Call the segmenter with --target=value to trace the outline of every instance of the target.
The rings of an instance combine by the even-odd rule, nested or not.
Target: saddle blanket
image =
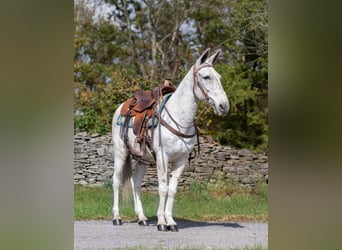
[[[122,126],[124,126],[126,117],[125,116],[125,115],[120,114],[117,120],[117,125]],[[152,118],[149,119],[147,123],[147,125],[149,129],[153,126],[156,127],[158,124],[158,120],[156,116],[154,120],[154,126],[152,123]],[[128,125],[129,128],[133,128],[134,121],[134,117],[131,117]]]

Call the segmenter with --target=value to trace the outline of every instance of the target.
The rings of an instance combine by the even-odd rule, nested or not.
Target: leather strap
[[[195,85],[197,85],[200,89],[205,98],[205,99],[207,103],[210,99],[210,98],[202,85],[199,81],[198,78],[197,74],[200,69],[207,67],[212,67],[212,64],[207,63],[200,66],[200,67],[196,69],[196,67],[194,64],[193,69],[193,77],[194,79],[193,90],[195,97]],[[191,125],[195,127],[195,133],[188,135],[181,132],[171,127],[161,116],[159,111],[159,116],[160,124],[164,126],[171,132],[178,136],[185,138],[192,138],[197,135],[198,137],[198,133],[197,128],[195,124],[193,125]],[[169,115],[173,121],[177,124],[178,123],[174,121],[170,114]]]
[[[197,70],[195,64],[193,67],[193,76],[194,80],[193,89],[194,94],[196,97],[195,92],[195,85],[197,85],[200,89],[205,98],[206,102],[210,99],[207,93],[202,85],[198,79],[198,75],[197,74],[200,69],[207,67],[213,67],[212,64],[202,64]]]
[[[196,134],[197,136],[197,129],[195,125],[194,124],[195,129],[195,133],[188,135],[181,132],[177,130],[172,127],[160,116],[160,121],[161,125],[162,125],[168,129],[169,131],[178,136],[185,138],[193,138]]]

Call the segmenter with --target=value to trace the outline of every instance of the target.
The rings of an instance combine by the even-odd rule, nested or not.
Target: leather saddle
[[[135,143],[140,143],[140,151],[141,151],[139,156],[143,156],[142,149],[146,147],[146,143],[149,148],[151,145],[151,137],[148,132],[148,120],[154,119],[155,109],[157,105],[162,99],[164,95],[174,92],[176,88],[170,80],[165,80],[161,84],[153,89],[154,90],[136,92],[133,97],[125,101],[121,110],[120,114],[125,117],[125,121],[124,126],[126,128],[123,136],[127,138],[127,130],[129,122],[133,117],[133,131],[136,136]],[[130,152],[134,155],[132,151]],[[154,122],[151,123],[154,124]]]

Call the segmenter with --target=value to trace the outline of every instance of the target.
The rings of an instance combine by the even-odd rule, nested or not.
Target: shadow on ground
[[[244,228],[240,224],[231,222],[225,222],[227,223],[221,222],[205,222],[197,221],[183,220],[179,219],[181,220],[176,220],[178,228],[181,229],[189,228],[202,227],[219,226],[233,228]],[[156,225],[157,221],[156,219],[151,219],[153,220],[149,220],[148,223],[151,226]],[[138,221],[130,221],[130,223],[133,223]]]
[[[178,221],[177,224],[180,229],[198,227],[218,226],[233,228],[242,228],[244,227],[237,223],[226,223],[208,222],[204,222],[190,221],[186,221],[182,220],[184,221]]]

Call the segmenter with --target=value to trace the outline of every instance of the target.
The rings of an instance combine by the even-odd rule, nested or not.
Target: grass
[[[209,221],[216,221],[220,222],[227,221],[261,221],[265,222],[268,218],[268,186],[264,183],[260,183],[253,188],[248,189],[242,188],[230,181],[224,181],[219,177],[216,182],[205,184],[194,184],[189,188],[185,190],[179,190],[176,196],[173,213],[176,220]],[[74,216],[76,220],[93,220],[102,219],[109,220],[113,217],[111,212],[113,199],[112,190],[110,185],[106,185],[98,187],[86,187],[74,185]],[[159,203],[159,197],[157,193],[153,192],[143,192],[142,199],[145,215],[150,219],[155,219],[157,210]],[[120,212],[123,220],[136,220],[132,200],[128,204],[124,205],[122,201],[120,204]]]

